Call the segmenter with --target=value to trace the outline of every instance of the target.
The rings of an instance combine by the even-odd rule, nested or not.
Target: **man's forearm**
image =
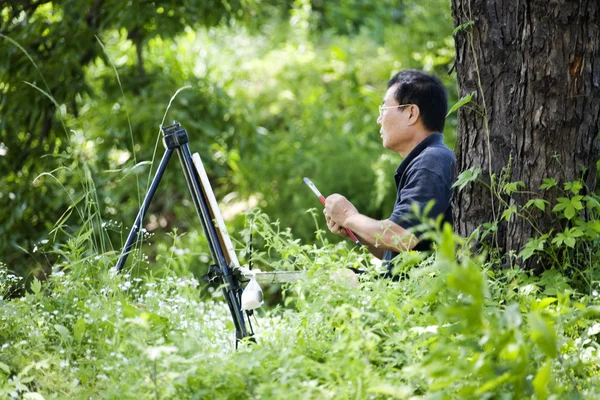
[[[380,247],[377,247],[361,236],[355,232],[353,232],[357,237],[362,245],[366,246],[370,253],[377,258],[381,260],[383,259],[384,254],[385,250]]]
[[[372,254],[381,259],[385,250],[390,250],[398,252],[412,249],[418,242],[417,238],[408,231],[391,221],[387,220],[382,221],[373,219],[361,214],[356,214],[346,219],[345,223],[346,227],[353,231],[369,249]]]

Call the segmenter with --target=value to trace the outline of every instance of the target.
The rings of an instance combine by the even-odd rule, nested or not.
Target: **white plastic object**
[[[255,276],[253,276],[248,284],[244,289],[242,293],[241,300],[241,310],[253,310],[258,308],[262,306],[263,302],[263,293],[257,281]]]

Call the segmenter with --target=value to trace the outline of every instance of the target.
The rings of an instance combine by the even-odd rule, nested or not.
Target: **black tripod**
[[[215,264],[209,267],[209,277],[211,282],[215,281],[222,284],[224,295],[231,313],[236,331],[236,348],[239,340],[253,335],[252,328],[248,317],[249,334],[246,328],[246,322],[240,306],[241,301],[240,287],[237,279],[232,273],[232,268],[228,264],[212,218],[206,197],[202,190],[202,185],[197,171],[194,167],[191,154],[188,145],[188,135],[178,122],[174,121],[173,125],[162,128],[163,140],[166,150],[160,163],[119,258],[116,266],[118,271],[122,270],[139,232],[145,214],[150,204],[174,150],[176,150],[184,172],[185,178],[209,245],[211,254]]]

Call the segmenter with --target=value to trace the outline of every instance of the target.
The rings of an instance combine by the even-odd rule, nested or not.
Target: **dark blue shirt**
[[[442,213],[444,222],[452,223],[451,194],[456,162],[454,154],[443,142],[443,136],[436,132],[423,140],[407,155],[397,169],[395,177],[397,192],[396,202],[392,213],[389,219],[407,230],[423,222],[414,214],[413,205],[417,205],[421,213],[430,201],[434,201],[433,206],[426,217],[435,219]],[[383,263],[391,269],[391,260],[399,253],[389,250],[385,250],[383,259]],[[414,249],[423,251],[431,249],[431,243],[421,239]]]

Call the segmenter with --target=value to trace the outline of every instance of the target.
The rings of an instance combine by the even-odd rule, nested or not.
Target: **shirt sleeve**
[[[451,191],[450,182],[446,179],[438,174],[426,168],[421,168],[409,172],[404,185],[398,194],[398,200],[389,219],[407,230],[421,223],[421,218],[416,217],[413,208],[415,204],[418,208],[420,214],[422,215],[424,210],[430,201],[434,201],[433,207],[429,211],[425,218],[435,218],[446,211],[450,205],[451,197]]]

